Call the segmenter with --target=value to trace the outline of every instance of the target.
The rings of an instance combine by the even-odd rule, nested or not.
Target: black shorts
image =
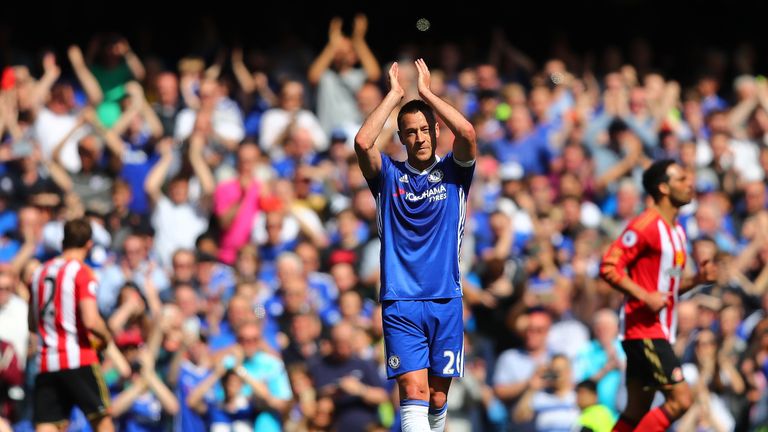
[[[69,420],[73,406],[78,406],[90,421],[107,415],[109,404],[109,395],[100,367],[96,364],[75,369],[41,373],[35,377],[34,404],[34,423],[61,423]]]
[[[633,378],[648,384],[647,388],[661,388],[684,381],[681,366],[668,340],[664,339],[632,339],[622,341],[622,345],[627,357],[627,378]]]

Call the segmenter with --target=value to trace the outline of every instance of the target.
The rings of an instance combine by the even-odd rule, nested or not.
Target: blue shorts
[[[463,377],[463,319],[462,298],[456,298],[431,300],[395,300],[382,302],[383,331],[384,335],[387,365],[387,377],[391,379],[410,371],[428,369],[429,375],[445,377]]]

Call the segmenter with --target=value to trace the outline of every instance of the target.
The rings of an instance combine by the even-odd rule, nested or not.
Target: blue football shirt
[[[421,172],[404,162],[392,161],[387,155],[382,155],[382,165],[380,175],[367,181],[377,203],[377,221],[381,245],[381,285],[380,300],[419,300],[453,298],[462,296],[459,271],[460,251],[466,216],[467,198],[475,166],[474,161],[465,163],[456,161],[451,152],[442,159],[437,158],[433,165]]]

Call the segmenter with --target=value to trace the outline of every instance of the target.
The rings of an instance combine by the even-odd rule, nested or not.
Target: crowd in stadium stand
[[[766,431],[768,408],[768,80],[757,73],[755,54],[747,45],[729,53],[717,52],[690,66],[696,79],[684,83],[653,67],[651,46],[638,42],[629,58],[610,48],[596,61],[565,50],[539,65],[497,30],[480,58],[465,58],[459,44],[446,43],[422,53],[418,45],[403,46],[396,58],[381,58],[366,41],[368,18],[358,15],[343,35],[340,20],[330,22],[326,47],[314,53],[303,45],[277,51],[230,46],[193,54],[182,53],[178,62],[139,52],[120,34],[96,34],[88,46],[71,45],[66,52],[35,51],[8,61],[0,85],[0,430],[32,430],[30,398],[37,367],[27,325],[28,284],[37,265],[60,253],[64,221],[85,215],[92,222],[94,246],[88,261],[98,276],[97,300],[123,358],[102,363],[119,431],[399,431],[397,386],[386,380],[378,290],[380,245],[376,229],[377,205],[357,165],[353,144],[358,127],[386,93],[386,69],[397,60],[406,101],[417,98],[415,58],[424,56],[432,72],[432,88],[474,122],[479,148],[462,249],[465,332],[465,377],[454,381],[448,398],[449,431],[567,430],[606,410],[599,430],[609,430],[627,400],[623,385],[625,360],[619,340],[622,296],[597,276],[605,248],[648,203],[639,180],[643,169],[655,160],[671,158],[695,176],[696,198],[679,215],[695,262],[708,258],[718,262],[720,281],[692,292],[680,302],[674,347],[695,397],[693,407],[673,427],[679,431]],[[392,118],[377,144],[381,151],[401,161],[405,153]],[[437,154],[447,154],[454,137],[441,126]],[[73,410],[70,430],[88,430],[83,415]]]

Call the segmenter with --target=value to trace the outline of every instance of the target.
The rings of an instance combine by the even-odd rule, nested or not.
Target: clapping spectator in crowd
[[[362,430],[377,423],[377,407],[389,398],[379,375],[372,361],[360,359],[353,349],[352,342],[355,330],[349,323],[341,322],[331,330],[330,340],[331,350],[324,356],[318,356],[310,362],[309,369],[319,400],[325,400],[333,405],[333,427],[339,431],[355,431]]]
[[[365,81],[379,81],[382,71],[376,58],[366,42],[365,38],[368,28],[368,18],[364,15],[360,14],[355,16],[351,38],[342,33],[342,18],[334,17],[330,22],[328,43],[309,68],[307,76],[310,84],[317,87],[317,111],[320,122],[328,135],[335,127],[344,127],[345,123],[362,124],[362,115],[358,110],[355,95]],[[359,60],[362,67],[355,67]]]

